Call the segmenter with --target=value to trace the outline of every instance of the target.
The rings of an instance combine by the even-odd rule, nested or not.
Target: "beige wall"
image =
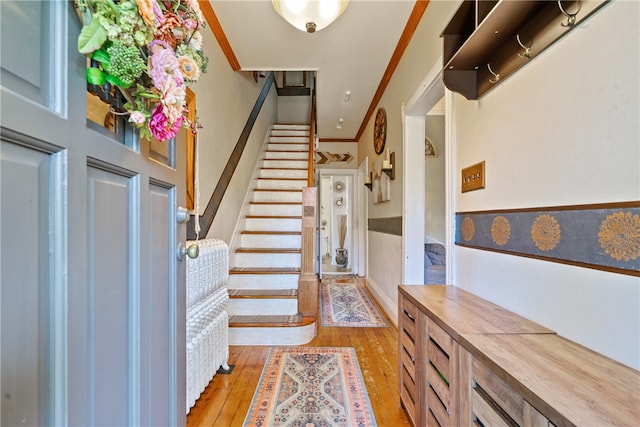
[[[453,96],[452,139],[454,146],[454,204],[457,211],[531,207],[640,200],[640,90],[639,31],[640,3],[622,1],[610,3],[478,101],[469,101],[457,94]],[[562,335],[635,368],[640,368],[640,278],[454,246],[453,283],[553,329]],[[402,148],[400,105],[408,100],[441,54],[440,32],[457,6],[456,2],[432,1],[380,104],[387,109],[389,125],[387,144],[398,154]],[[402,240],[398,237],[369,232],[369,272],[376,296],[390,304],[396,301],[396,285],[400,282],[401,257],[378,264],[389,247],[387,240]],[[462,167],[486,160],[487,189],[461,194],[457,180]],[[401,183],[397,178],[392,184],[392,200],[384,206],[369,204],[369,217],[401,216]],[[359,145],[359,158],[373,157],[371,121]],[[402,177],[402,165],[398,164],[396,175]]]
[[[208,70],[192,88],[197,95],[197,112],[203,127],[198,135],[200,166],[200,215],[204,212],[206,206],[246,123],[247,119],[264,84],[265,78],[254,81],[252,73],[233,71],[208,27],[204,32],[204,50],[209,59]],[[277,95],[273,86],[265,102],[251,133],[242,157],[220,206],[207,237],[218,237],[229,243],[233,233],[258,156],[262,149],[269,127],[276,121],[277,105]]]
[[[370,218],[398,217],[402,215],[403,170],[402,125],[402,105],[407,103],[418,89],[426,75],[441,55],[442,45],[440,34],[458,6],[458,1],[431,1],[406,50],[378,106],[385,108],[388,122],[386,144],[395,154],[396,163],[395,180],[391,181],[391,201],[374,204],[369,192],[368,213]],[[368,274],[367,278],[369,287],[388,313],[393,316],[397,302],[397,285],[401,283],[402,273],[401,237],[388,234],[370,231],[368,239]],[[372,164],[377,156],[373,148],[373,123],[376,117],[374,112],[358,145],[359,165],[367,155]]]

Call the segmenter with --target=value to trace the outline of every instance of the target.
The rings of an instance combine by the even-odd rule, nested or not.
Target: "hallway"
[[[378,426],[411,426],[405,411],[401,408],[398,394],[397,359],[398,346],[396,328],[392,326],[387,328],[360,328],[324,327],[318,321],[318,335],[307,346],[313,347],[324,346],[351,347],[355,348]],[[270,348],[266,346],[230,346],[229,364],[236,365],[231,375],[216,374],[187,417],[187,427],[205,426],[228,427],[241,427],[251,402]]]

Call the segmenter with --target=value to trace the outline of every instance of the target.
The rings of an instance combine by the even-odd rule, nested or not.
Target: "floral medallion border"
[[[456,212],[456,232],[455,241],[457,245],[562,263],[609,271],[640,277],[640,201],[634,202],[504,210],[496,211]]]

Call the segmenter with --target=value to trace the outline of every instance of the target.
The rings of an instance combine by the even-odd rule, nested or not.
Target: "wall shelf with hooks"
[[[505,79],[572,29],[607,2],[607,0],[551,1],[465,0],[459,8],[443,32],[443,80],[447,88],[464,96],[471,101],[477,99]]]

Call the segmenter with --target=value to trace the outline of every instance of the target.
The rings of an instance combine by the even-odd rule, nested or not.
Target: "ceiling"
[[[312,70],[317,72],[317,116],[318,136],[323,140],[356,140],[362,132],[382,90],[381,83],[389,65],[397,64],[399,51],[394,57],[396,46],[408,44],[407,34],[401,37],[409,21],[415,27],[421,15],[412,14],[416,2],[412,0],[351,0],[343,14],[333,23],[323,30],[310,34],[298,30],[289,24],[274,10],[271,0],[210,0],[211,5],[241,70],[254,71]],[[346,91],[352,92],[349,101],[345,101]],[[335,128],[343,118],[342,129]]]

